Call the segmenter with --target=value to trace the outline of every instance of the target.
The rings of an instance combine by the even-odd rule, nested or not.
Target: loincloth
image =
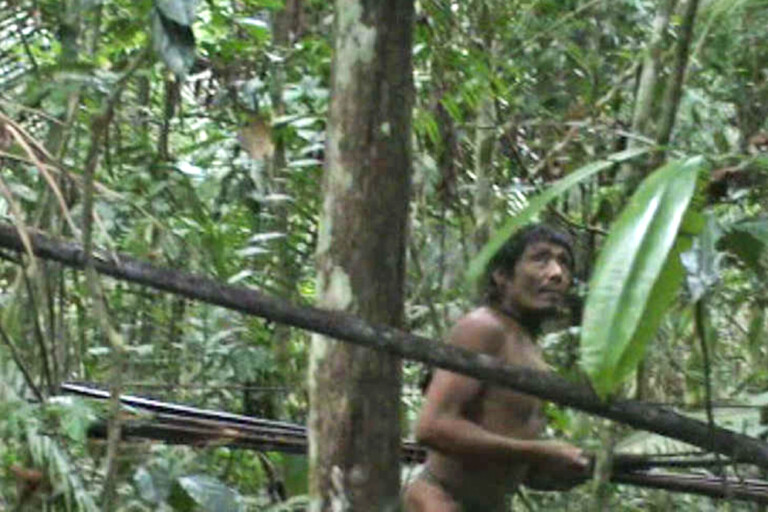
[[[462,505],[462,512],[502,512],[504,509],[504,503],[492,503],[480,497],[468,495],[466,491],[441,479],[431,471],[427,465],[424,465],[420,474],[415,478],[420,479],[429,484],[440,488],[453,499],[456,503]]]

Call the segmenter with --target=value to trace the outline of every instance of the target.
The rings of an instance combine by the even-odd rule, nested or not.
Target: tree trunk
[[[659,127],[657,131],[657,142],[659,146],[666,146],[670,141],[682,93],[688,61],[689,51],[694,29],[696,15],[698,10],[699,0],[688,0],[684,8],[681,32],[676,46],[674,68],[666,87]],[[660,165],[663,160],[663,153],[659,153],[655,163]]]
[[[391,325],[401,325],[403,318],[406,234],[410,179],[410,152],[412,91],[411,60],[413,5],[412,0],[394,0],[390,2],[364,2],[360,0],[336,0],[332,90],[324,182],[324,200],[317,251],[319,306],[353,312],[368,320]],[[399,359],[349,345],[317,334],[313,337],[310,358],[310,491],[313,511],[338,510],[397,510],[399,506],[399,394],[401,375]]]
[[[290,215],[292,210],[291,205],[288,201],[278,201],[271,207],[274,218],[273,232],[285,234],[283,238],[277,241],[278,264],[276,271],[279,295],[294,302],[297,296],[297,284],[300,277],[300,269],[292,248]],[[278,55],[286,57],[293,42],[292,34],[297,33],[303,7],[301,0],[289,0],[283,9],[275,14],[273,29],[273,46]],[[274,151],[269,164],[271,193],[277,195],[289,195],[288,182],[286,147],[283,134],[274,132]],[[273,345],[278,367],[281,373],[288,376],[283,385],[294,387],[294,372],[287,370],[291,367],[289,343],[291,336],[290,326],[280,324],[275,326]],[[284,59],[275,59],[271,66],[272,75],[270,92],[272,105],[272,115],[274,119],[284,116],[286,112],[283,97],[286,77]],[[283,401],[277,399],[274,404],[280,418],[286,413]]]
[[[636,137],[649,136],[651,131],[649,125],[653,113],[661,63],[662,53],[664,49],[664,38],[677,0],[660,0],[657,12],[654,19],[651,34],[646,47],[636,94],[631,129],[633,136],[628,142],[630,148],[640,146],[640,141]],[[636,185],[647,171],[648,159],[644,159],[643,163],[623,166],[619,179],[631,181],[628,190],[634,190]]]
[[[495,124],[496,120],[495,109],[492,93],[488,90],[488,97],[483,100],[477,118],[477,124],[475,134],[475,182],[474,211],[476,226],[474,238],[477,249],[482,249],[489,239],[492,225],[493,212],[492,171],[495,142]]]
[[[664,38],[676,0],[661,0],[653,24],[652,32],[647,46],[635,102],[632,124],[632,134],[637,135],[648,135],[648,123],[651,117],[653,104],[661,61]],[[629,141],[630,147],[636,146],[637,142],[634,138]]]

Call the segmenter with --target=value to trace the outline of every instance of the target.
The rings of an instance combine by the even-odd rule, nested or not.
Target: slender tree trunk
[[[297,282],[299,278],[299,270],[295,256],[292,251],[289,216],[291,211],[290,204],[285,200],[274,205],[273,212],[275,220],[274,231],[286,235],[278,241],[278,269],[280,296],[292,301],[296,298]],[[273,43],[278,54],[286,56],[291,45],[293,28],[297,26],[301,16],[302,8],[301,0],[289,0],[284,9],[276,13],[273,31]],[[286,173],[287,160],[285,142],[279,132],[274,139],[274,151],[270,163],[271,185],[273,194],[287,194],[286,185],[288,181]],[[276,60],[272,66],[271,98],[274,119],[285,115],[285,106],[283,100],[283,92],[285,84],[285,75],[284,60]],[[278,367],[292,379],[294,373],[286,370],[290,365],[290,352],[289,341],[291,334],[291,327],[278,324],[275,328],[275,342],[274,346]],[[275,407],[281,417],[286,413],[281,400],[275,402]],[[294,382],[285,382],[284,385],[293,386]]]
[[[171,122],[175,114],[180,94],[180,84],[176,78],[166,77],[164,84],[164,112],[163,121],[158,138],[157,149],[157,153],[159,161],[165,161],[169,159],[169,141]]]
[[[410,151],[412,91],[411,55],[414,8],[412,0],[394,0],[390,2],[367,2],[360,0],[336,0],[335,43],[323,206],[317,252],[319,306],[353,312],[368,320],[399,326],[403,320],[406,232],[410,183]],[[313,511],[379,511],[399,509],[399,392],[401,380],[400,359],[359,348],[322,336],[313,336],[310,358],[310,491]]]
[[[668,28],[671,15],[678,0],[660,0],[653,23],[651,34],[646,47],[636,94],[632,120],[631,133],[636,136],[629,139],[628,144],[630,148],[639,146],[640,142],[636,137],[651,136],[650,122],[653,115],[655,97],[657,92],[662,55],[664,48],[664,37]],[[619,176],[619,180],[629,180],[628,190],[632,191],[645,173],[650,163],[648,158],[643,161],[633,165],[629,164],[623,165]],[[638,374],[638,379],[645,373],[641,370]]]
[[[649,41],[647,46],[635,102],[632,124],[632,133],[636,135],[648,135],[648,122],[652,117],[653,101],[657,85],[665,34],[669,25],[670,18],[677,0],[660,0]],[[637,146],[637,141],[631,138],[629,142],[630,147]]]
[[[495,123],[496,119],[494,102],[490,90],[489,95],[482,103],[477,118],[477,124],[475,134],[475,181],[474,214],[476,223],[475,238],[476,247],[480,249],[486,244],[490,236],[493,210],[492,205],[492,182],[491,178],[495,143]]]
[[[688,63],[689,50],[693,35],[696,16],[698,10],[699,0],[688,0],[684,8],[681,32],[676,46],[674,68],[666,87],[662,108],[662,113],[657,134],[657,142],[661,147],[665,146],[670,142],[681,97]],[[657,154],[656,163],[660,164],[663,159],[663,152]]]

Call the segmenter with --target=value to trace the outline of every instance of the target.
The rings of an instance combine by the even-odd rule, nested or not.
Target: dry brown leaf
[[[0,150],[7,150],[12,146],[13,142],[13,137],[7,128],[6,124],[0,121]]]
[[[238,138],[242,146],[251,157],[256,160],[263,160],[271,157],[274,152],[274,144],[272,138],[272,132],[270,124],[266,120],[257,118],[252,121],[241,129]]]

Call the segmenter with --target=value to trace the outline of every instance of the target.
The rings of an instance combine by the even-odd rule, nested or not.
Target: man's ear
[[[496,286],[501,286],[507,281],[508,277],[507,273],[501,269],[497,269],[492,272],[491,276],[493,281]]]

